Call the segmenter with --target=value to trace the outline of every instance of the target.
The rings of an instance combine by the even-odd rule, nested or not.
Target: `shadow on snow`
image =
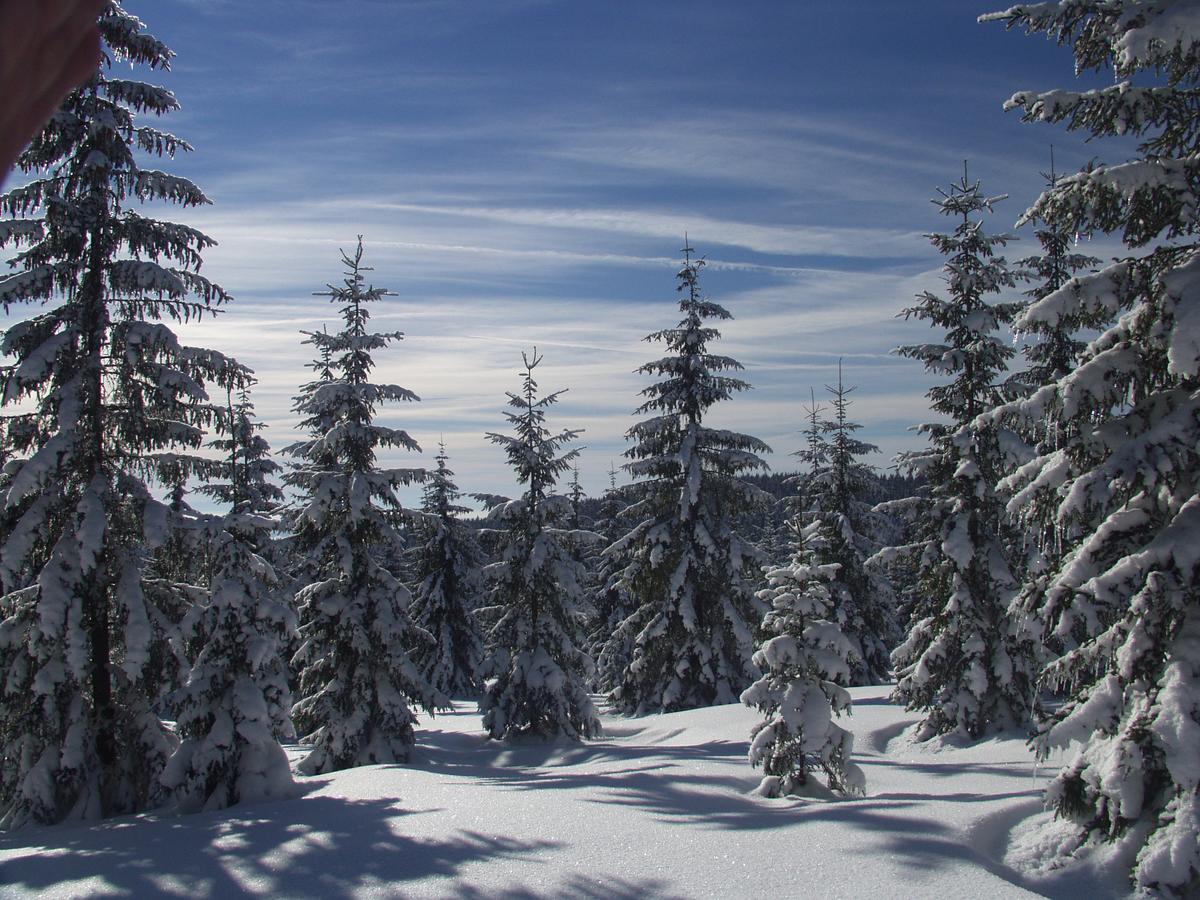
[[[466,831],[438,839],[403,835],[404,821],[423,812],[400,809],[395,799],[365,800],[308,797],[298,802],[265,803],[223,811],[171,818],[147,816],[21,831],[0,840],[0,848],[38,845],[41,852],[0,864],[0,884],[34,892],[103,875],[85,888],[91,896],[176,896],[227,897],[253,894],[309,898],[344,896],[363,886],[401,885],[433,877],[453,878],[463,864],[491,860],[524,859],[557,846],[553,841],[523,841]]]

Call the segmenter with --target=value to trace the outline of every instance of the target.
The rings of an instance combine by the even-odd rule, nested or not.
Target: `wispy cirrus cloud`
[[[443,435],[464,488],[504,491],[512,476],[483,433],[503,429],[505,390],[517,388],[521,350],[537,346],[546,356],[541,380],[546,389],[570,388],[554,412],[555,425],[584,428],[583,482],[592,493],[602,489],[647,380],[633,369],[661,351],[642,337],[677,320],[674,277],[684,236],[708,261],[702,284],[735,315],[716,350],[741,359],[753,390],[713,409],[714,420],[757,434],[776,447],[776,467],[790,468],[802,403],[836,379],[838,358],[856,392],[854,413],[883,452],[878,462],[919,440],[905,428],[924,419],[929,380],[919,365],[890,355],[896,344],[929,339],[928,327],[895,317],[920,289],[940,289],[939,258],[921,234],[953,226],[927,201],[968,164],[990,192],[1014,194],[988,227],[1005,231],[1037,193],[1048,137],[1000,113],[1006,80],[980,62],[995,42],[957,2],[927,5],[916,12],[897,4],[792,6],[755,0],[734,7],[711,0],[597,7],[568,0],[375,0],[339,5],[307,0],[242,4],[165,0],[155,11],[181,52],[171,80],[185,107],[174,120],[199,151],[171,166],[199,181],[216,203],[182,217],[221,242],[206,255],[205,272],[239,297],[224,317],[187,329],[196,341],[231,351],[259,372],[258,404],[277,446],[296,435],[290,397],[308,375],[300,331],[336,322],[337,310],[310,293],[342,278],[338,252],[364,234],[374,281],[400,292],[374,310],[374,326],[405,331],[405,341],[377,355],[377,377],[415,389],[422,402],[380,411],[385,420],[410,430],[426,451],[399,464],[426,463]],[[1054,137],[1061,166],[1075,167],[1093,153],[1060,133]]]

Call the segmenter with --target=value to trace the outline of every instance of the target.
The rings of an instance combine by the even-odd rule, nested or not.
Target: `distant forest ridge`
[[[894,473],[878,474],[872,494],[864,498],[868,503],[879,503],[914,496],[924,484],[923,477]],[[796,494],[795,479],[802,477],[802,473],[794,471],[744,475],[739,480],[765,491],[778,500]],[[580,501],[579,512],[581,520],[588,522],[598,519],[603,499],[603,495],[596,497],[587,496]]]

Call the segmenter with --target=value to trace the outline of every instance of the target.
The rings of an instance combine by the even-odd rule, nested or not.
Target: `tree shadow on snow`
[[[491,886],[482,888],[467,884],[455,884],[453,896],[462,900],[553,900],[642,900],[688,900],[687,896],[670,892],[666,882],[655,879],[636,881],[614,876],[593,877],[581,875],[574,875],[566,878],[547,892],[539,892],[523,887],[496,888]]]
[[[633,771],[668,770],[682,764],[735,761],[744,764],[748,748],[747,741],[713,741],[688,745],[626,744],[604,738],[580,742],[519,742],[493,741],[479,735],[435,733],[407,765],[397,768],[414,768],[455,778],[468,778],[494,786],[518,789],[557,789],[603,787]],[[628,768],[595,768],[622,764]],[[756,784],[758,779],[746,779],[748,785]]]
[[[749,793],[761,777],[747,768],[745,775],[690,774],[675,763],[680,761],[714,758],[702,746],[659,749],[652,760],[601,770],[566,767],[490,769],[470,772],[471,778],[495,788],[524,791],[575,791],[584,803],[618,805],[643,810],[662,822],[688,825],[708,829],[750,831],[805,824],[815,826],[852,817],[858,825],[869,830],[902,830],[916,826],[927,827],[927,821],[897,816],[897,811],[927,797],[914,798],[913,802],[891,797],[876,802],[871,798],[814,803],[801,800],[785,801],[765,801]],[[744,745],[738,745],[737,759],[744,758]],[[641,755],[630,752],[630,760],[642,759]]]
[[[665,747],[660,740],[664,735],[653,733],[654,743],[635,740],[642,729],[635,728],[588,742],[497,742],[478,734],[458,732],[426,732],[416,767],[455,778],[464,777],[495,788],[522,791],[554,791],[577,792],[582,802],[620,805],[644,810],[659,820],[710,829],[754,831],[790,826],[843,821],[872,832],[930,830],[928,819],[903,816],[900,810],[936,800],[940,802],[981,802],[1025,796],[1027,792],[997,795],[960,792],[942,795],[906,794],[873,794],[861,799],[766,801],[750,794],[762,775],[747,766],[736,775],[688,772],[695,763],[730,762],[745,763],[748,741],[711,741]],[[962,773],[963,763],[928,761],[901,763],[868,757],[857,760],[866,767],[899,765],[931,775],[948,776]],[[970,770],[1027,779],[1029,775],[1018,767],[972,765]]]
[[[934,826],[927,820],[914,820],[912,828],[885,834],[881,843],[849,851],[874,856],[887,853],[901,867],[923,875],[964,863],[980,867],[1006,882],[1039,895],[1066,900],[1082,896],[1104,897],[1113,896],[1101,883],[1088,883],[1086,878],[1062,879],[1031,877],[1005,864],[1004,857],[1013,830],[1023,821],[1044,808],[1040,788],[1026,791],[998,794],[959,793],[936,796],[904,794],[877,794],[879,800],[914,797],[927,801],[934,798],[939,802],[979,802],[1013,800],[1021,801],[986,814],[970,824],[965,831]]]
[[[878,802],[870,798],[814,802],[798,799],[767,801],[748,793],[759,779],[702,775],[675,774],[667,779],[654,772],[634,772],[626,775],[594,801],[642,808],[664,821],[684,823],[710,829],[748,831],[780,828],[824,827],[833,822],[850,821],[857,827],[872,831],[904,830],[924,821],[903,816],[899,811],[915,804],[892,800]]]
[[[938,778],[949,778],[962,776],[962,774],[995,776],[1024,781],[1032,785],[1035,768],[1031,760],[1011,763],[990,763],[964,762],[960,760],[934,761],[927,762],[908,759],[892,759],[870,756],[855,757],[855,762],[868,771],[868,784],[872,783],[869,770],[876,767],[903,769]],[[886,783],[892,779],[882,772],[878,783]],[[943,795],[929,794],[929,798],[936,799]]]
[[[0,840],[0,848],[38,847],[37,854],[0,862],[0,884],[11,890],[33,893],[101,875],[103,886],[92,880],[86,890],[89,896],[133,896],[227,897],[272,895],[296,898],[342,897],[368,887],[404,893],[404,886],[427,878],[454,878],[464,864],[530,858],[559,845],[552,841],[524,841],[466,831],[438,838],[404,835],[404,821],[422,813],[399,808],[395,799],[364,800],[312,797],[296,802],[269,803],[174,818],[149,816],[20,831]],[[448,894],[462,894],[458,886],[448,884]]]
[[[664,747],[663,742],[679,733],[654,734],[650,741],[625,743],[621,740],[638,735],[637,730],[617,736],[609,735],[586,741],[494,741],[480,734],[445,732],[430,732],[422,735],[417,751],[405,767],[460,776],[504,779],[512,772],[565,768],[614,762],[644,761],[648,756],[671,762],[745,760],[749,745],[748,741],[713,741]]]

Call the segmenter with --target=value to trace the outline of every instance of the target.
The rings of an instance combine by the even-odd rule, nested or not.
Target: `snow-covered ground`
[[[500,744],[483,738],[478,715],[470,707],[423,722],[418,756],[411,766],[374,766],[300,780],[303,794],[294,800],[189,816],[145,815],[92,824],[25,830],[0,837],[0,896],[345,897],[629,898],[956,897],[994,898],[1037,895],[1098,899],[1128,894],[1118,861],[1106,867],[1036,874],[1042,789],[1049,772],[1038,769],[1021,739],[992,740],[966,747],[912,745],[903,732],[917,719],[887,702],[887,688],[853,689],[857,761],[867,773],[867,797],[766,800],[751,794],[759,775],[746,764],[747,738],[757,714],[748,708],[729,706],[637,719],[604,717],[605,737],[582,745]]]

